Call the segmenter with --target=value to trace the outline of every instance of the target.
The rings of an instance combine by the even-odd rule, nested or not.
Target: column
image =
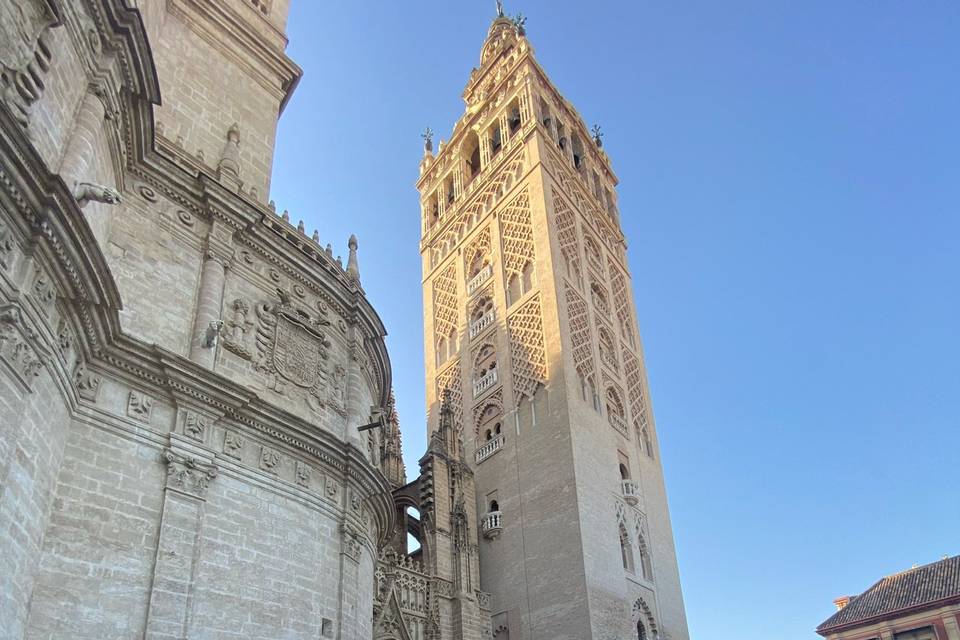
[[[506,110],[499,116],[499,123],[501,134],[501,153],[510,139],[509,126]]]
[[[215,247],[209,238],[201,271],[195,321],[190,353],[191,360],[209,369],[213,368],[216,348],[208,345],[209,332],[215,329],[213,323],[220,321],[221,317],[226,271],[229,265],[228,252],[222,247]]]
[[[186,638],[196,567],[199,556],[204,503],[209,482],[217,476],[218,468],[210,460],[197,457],[194,452],[182,447],[171,436],[171,448],[164,452],[164,459],[168,466],[157,553],[154,569],[144,639],[149,640],[161,640]]]

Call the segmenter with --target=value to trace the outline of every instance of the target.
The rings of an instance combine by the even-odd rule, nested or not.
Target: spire
[[[351,235],[348,242],[349,253],[347,266],[346,270],[348,275],[359,283],[360,277],[357,256],[358,241],[355,235]]]

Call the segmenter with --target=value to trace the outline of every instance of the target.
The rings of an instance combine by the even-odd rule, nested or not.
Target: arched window
[[[516,302],[522,295],[522,287],[520,279],[516,274],[512,274],[508,279],[507,286],[507,305],[509,306]]]
[[[532,289],[533,281],[532,283],[533,275],[533,262],[527,262],[524,266],[522,272],[522,294],[526,293]]]
[[[629,471],[627,467],[624,463],[620,463],[619,466],[620,475],[622,480],[630,480],[630,475]]]
[[[600,403],[599,398],[594,381],[592,376],[587,376],[585,377],[581,377],[581,384],[582,396],[585,401],[591,404],[595,411],[600,411]]]
[[[604,317],[609,317],[610,309],[606,294],[602,286],[595,282],[591,286],[592,297],[595,309]]]
[[[647,640],[648,636],[644,625],[642,620],[638,620],[637,625],[637,634],[638,640]]]
[[[581,172],[584,166],[584,158],[585,158],[583,145],[579,136],[574,133],[571,137],[572,143],[573,163],[578,172]]]
[[[497,501],[496,500],[492,500],[489,505],[489,512],[495,512],[500,511],[499,505]]]
[[[467,167],[466,176],[467,174],[467,184],[481,172],[480,147],[480,143],[478,135],[473,132],[469,132],[464,143],[464,157]]]
[[[565,150],[568,146],[568,142],[566,137],[566,133],[564,124],[558,120],[556,124],[557,128],[557,145],[561,150]]]
[[[475,377],[481,377],[490,371],[496,368],[497,364],[496,350],[492,344],[487,343],[482,346],[475,357],[474,370]]]
[[[441,337],[437,342],[436,351],[436,355],[437,365],[439,365],[446,361],[447,357],[447,344],[445,338]]]
[[[519,99],[514,99],[511,103],[507,110],[507,122],[511,138],[520,128],[522,123],[519,103]]]
[[[643,578],[649,581],[653,580],[652,564],[648,548],[642,533],[638,531],[638,542],[641,565],[641,570]]]
[[[458,348],[457,332],[456,328],[452,328],[448,340],[448,357],[451,357],[458,352]]]
[[[612,414],[624,419],[624,407],[617,390],[612,387],[609,387],[606,392],[606,409],[608,414]]]
[[[622,522],[619,527],[619,532],[622,560],[624,569],[630,572],[634,572],[634,566],[633,555],[627,531]]]
[[[457,196],[455,186],[455,182],[452,173],[446,180],[445,184],[446,196],[446,200],[447,204],[453,203]]]
[[[595,240],[588,235],[585,239],[584,244],[588,261],[590,265],[600,273],[603,274],[603,265],[601,251]]]
[[[599,335],[599,348],[601,361],[614,370],[618,370],[618,365],[614,341],[608,330],[601,326],[598,331]]]
[[[499,153],[502,148],[503,141],[502,138],[502,133],[498,120],[488,129],[488,134],[490,153],[490,158],[494,157]]]

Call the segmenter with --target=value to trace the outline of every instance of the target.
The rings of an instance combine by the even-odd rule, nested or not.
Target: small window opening
[[[619,466],[620,475],[622,480],[630,480],[630,474],[628,469],[624,463],[620,463]]]
[[[490,503],[489,508],[489,512],[495,512],[500,511],[498,501],[494,500],[493,499]]]
[[[499,124],[495,124],[490,130],[490,135],[489,139],[490,147],[490,153],[491,157],[497,155],[500,151],[502,147],[502,133]]]
[[[521,125],[521,115],[518,101],[516,99],[508,109],[508,123],[509,131],[511,136],[519,130]]]
[[[578,171],[583,168],[584,150],[582,143],[578,135],[574,134],[572,136],[572,149],[574,166]]]

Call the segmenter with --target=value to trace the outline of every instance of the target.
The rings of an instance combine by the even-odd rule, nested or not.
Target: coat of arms
[[[293,303],[288,293],[279,289],[280,304],[264,303],[257,306],[257,312],[260,321],[255,334],[258,354],[255,364],[257,370],[268,375],[270,388],[278,393],[286,393],[288,384],[305,391],[308,404],[314,411],[330,404],[338,412],[346,411],[342,401],[344,390],[337,388],[343,384],[342,367],[337,364],[331,366],[329,351],[331,344],[324,330],[330,323],[324,316],[315,317]]]

